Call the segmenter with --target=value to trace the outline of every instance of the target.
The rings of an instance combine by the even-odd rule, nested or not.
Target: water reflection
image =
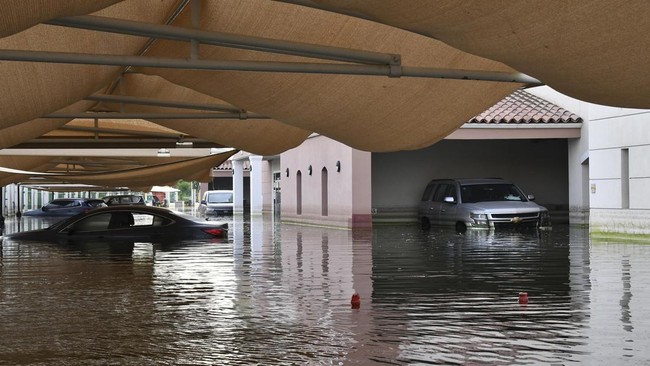
[[[589,243],[586,230],[557,227],[547,233],[469,232],[463,235],[444,230],[421,231],[415,226],[379,226],[365,232],[285,225],[270,217],[230,218],[229,239],[220,242],[186,241],[163,244],[137,243],[107,246],[87,242],[77,246],[3,241],[0,260],[0,308],[3,312],[0,335],[12,334],[0,342],[0,364],[242,364],[490,364],[645,363],[650,360],[645,341],[650,332],[650,312],[645,308],[650,272],[648,246],[619,243]],[[361,309],[350,309],[350,297],[356,290],[362,298]],[[33,222],[8,222],[11,231],[36,226]],[[530,303],[522,306],[516,301],[519,291],[528,291]]]

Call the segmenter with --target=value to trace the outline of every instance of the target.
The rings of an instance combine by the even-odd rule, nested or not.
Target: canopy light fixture
[[[171,155],[170,150],[165,148],[162,148],[158,150],[157,155],[159,157],[170,157]]]

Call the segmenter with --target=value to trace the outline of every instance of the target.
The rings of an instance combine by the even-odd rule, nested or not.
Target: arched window
[[[301,216],[302,212],[302,175],[301,171],[297,171],[296,176],[296,214]]]
[[[321,192],[322,198],[321,196],[322,204],[322,216],[328,216],[328,172],[326,168],[324,167],[321,172]]]

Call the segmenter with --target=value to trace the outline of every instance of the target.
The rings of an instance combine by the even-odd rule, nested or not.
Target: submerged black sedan
[[[45,241],[71,242],[90,241],[130,241],[159,243],[175,240],[222,238],[227,237],[228,227],[227,223],[202,220],[189,215],[163,208],[144,206],[108,206],[77,215],[56,223],[45,229],[27,231],[5,235],[5,238],[16,240]]]

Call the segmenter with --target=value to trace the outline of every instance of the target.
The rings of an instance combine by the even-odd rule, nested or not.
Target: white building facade
[[[589,148],[590,171],[590,232],[597,233],[650,234],[650,111],[592,106],[590,116]]]
[[[650,235],[650,110],[618,108],[597,105],[580,101],[561,94],[547,87],[533,89],[531,92],[560,106],[572,110],[583,118],[582,138],[576,141],[573,146],[574,151],[570,165],[570,190],[573,194],[572,203],[576,208],[584,202],[588,203],[590,232],[594,235],[629,234],[638,235]],[[588,183],[584,184],[584,176],[588,176]]]

